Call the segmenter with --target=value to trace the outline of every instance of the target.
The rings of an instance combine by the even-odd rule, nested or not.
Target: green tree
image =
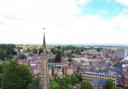
[[[60,77],[57,76],[53,79],[58,83],[60,83],[60,79],[61,81]]]
[[[82,76],[80,73],[75,73],[74,75],[76,76],[80,83],[83,79]]]
[[[69,76],[67,76],[61,79],[59,78],[61,77],[56,77],[52,79],[54,80],[51,80],[50,85],[50,89],[73,89],[73,87],[71,83],[71,77]]]
[[[7,49],[6,47],[7,50],[7,54],[12,55],[15,53],[15,48],[17,47],[13,44],[10,44],[6,45]]]
[[[7,59],[13,58],[11,57],[16,54],[15,50],[16,46],[13,44],[0,44],[0,59],[3,60],[6,58]]]
[[[60,84],[60,85],[59,89],[73,89],[73,86],[71,84],[64,83]]]
[[[75,84],[79,83],[79,79],[74,75],[72,75],[71,78],[71,84],[73,85],[77,85]]]
[[[70,56],[68,59],[69,62],[72,62],[72,58]]]
[[[54,71],[55,73],[54,68],[54,67],[55,66],[51,65],[52,72],[52,76],[54,76]]]
[[[54,62],[55,61],[55,57],[49,57],[48,60],[50,62]]]
[[[3,70],[7,69],[8,65],[6,64],[0,64],[0,88],[1,88],[3,76],[4,71]]]
[[[120,89],[120,88],[114,85],[110,88],[113,89]]]
[[[66,76],[65,78],[64,76],[64,82],[68,84],[71,84],[71,77],[70,76]]]
[[[80,89],[93,89],[93,88],[92,84],[88,81],[82,81],[80,84]]]
[[[5,49],[0,48],[0,60],[5,60],[7,54]]]
[[[68,52],[67,55],[67,57],[72,57],[72,56],[71,52]]]
[[[71,77],[69,76],[67,76],[62,79],[60,79],[60,81],[59,85],[60,85],[59,89],[73,89],[73,87],[71,83]]]
[[[20,60],[25,59],[27,58],[26,55],[22,54],[20,54],[17,58],[18,59],[22,59]]]
[[[40,77],[33,77],[31,82],[28,86],[28,89],[39,89],[39,85]]]
[[[4,71],[2,81],[2,89],[28,89],[28,85],[30,84],[32,77],[30,72],[28,68],[24,65],[18,64],[17,62],[13,61],[8,64],[6,69],[4,69]]]
[[[111,89],[124,89],[120,87],[114,85],[114,87],[113,85]]]
[[[26,50],[27,52],[31,52],[30,48],[27,48]]]
[[[39,51],[35,48],[32,48],[31,51],[35,54],[39,53],[37,52]]]
[[[61,56],[61,51],[59,50],[56,55],[55,58],[55,62],[59,63],[60,61],[61,63],[61,58],[62,54]]]
[[[7,52],[7,54],[12,55],[13,55],[13,54],[15,51],[16,46],[13,44],[0,44],[0,48],[3,49],[5,49]]]
[[[103,49],[101,48],[100,48],[95,49],[99,52]]]
[[[59,85],[55,80],[51,80],[50,85],[50,89],[59,89]]]
[[[115,86],[112,80],[108,79],[105,84],[105,88],[108,89],[112,89],[113,86]]]
[[[2,70],[2,65],[0,63],[0,89],[1,87],[2,75],[3,71]]]

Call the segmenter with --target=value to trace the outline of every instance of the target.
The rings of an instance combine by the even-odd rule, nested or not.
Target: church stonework
[[[45,38],[45,34],[44,32],[43,41],[43,52],[41,56],[42,56],[41,70],[41,76],[39,77],[41,77],[39,85],[39,89],[49,89],[49,83],[48,70],[48,63],[46,49],[46,43]]]

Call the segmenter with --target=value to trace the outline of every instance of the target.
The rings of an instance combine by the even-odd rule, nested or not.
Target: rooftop
[[[85,71],[82,73],[87,74],[92,74],[105,75],[115,75],[116,73],[112,71],[107,71],[104,70],[100,71]]]

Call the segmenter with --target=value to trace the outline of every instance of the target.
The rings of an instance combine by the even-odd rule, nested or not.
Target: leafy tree
[[[57,53],[57,49],[55,48],[51,48],[51,52],[54,54],[56,54]]]
[[[0,44],[0,59],[3,60],[6,58],[7,59],[8,59],[12,58],[13,57],[11,56],[16,54],[15,50],[16,46],[13,44]]]
[[[18,56],[17,59],[22,59],[20,60],[25,59],[27,58],[26,55],[22,54]]]
[[[2,75],[3,71],[2,70],[2,65],[0,63],[0,89],[1,87]]]
[[[17,62],[14,61],[10,62],[7,66],[5,70],[4,68],[4,71],[2,81],[2,89],[28,89],[28,85],[30,84],[32,77],[30,72],[28,68],[24,65],[18,64]]]
[[[58,83],[60,83],[60,77],[57,76],[53,79]]]
[[[108,89],[112,89],[113,86],[115,86],[112,80],[108,79],[105,84],[105,88]]]
[[[27,52],[31,52],[30,48],[27,48],[26,52],[27,50]]]
[[[73,86],[71,84],[71,77],[67,76],[61,79],[58,77],[56,77],[52,80],[51,81],[50,85],[51,89],[73,89]]]
[[[0,60],[5,60],[6,56],[7,55],[6,50],[0,48]]]
[[[114,87],[113,85],[111,89],[125,89],[123,87],[119,87],[114,85]],[[126,89],[127,89],[127,88],[126,87]]]
[[[28,89],[39,89],[39,84],[40,78],[38,77],[33,77],[32,82],[28,85]]]
[[[66,76],[65,78],[64,76],[64,82],[68,84],[71,84],[71,77],[70,76]]]
[[[5,46],[7,46],[7,54],[13,55],[15,52],[15,48],[17,47],[13,44],[9,44]]]
[[[48,60],[50,62],[54,62],[55,61],[55,57],[49,57]]]
[[[53,80],[51,80],[50,85],[50,89],[59,89],[59,83],[58,85],[57,81]]]
[[[82,78],[82,75],[79,73],[75,73],[74,75],[76,76],[80,83],[83,79]]]
[[[72,62],[72,58],[70,56],[68,59],[69,62]]]
[[[81,77],[82,79],[81,74],[77,73],[76,73],[70,76],[68,76],[61,78],[57,76],[54,78],[53,79],[50,84],[51,87],[54,87],[50,89],[72,89],[73,89],[73,85],[74,87],[75,85],[80,83],[82,81]],[[55,88],[55,87],[56,87],[57,88]],[[58,88],[58,87],[59,87],[60,88]],[[87,89],[88,89],[88,88],[87,87]],[[90,89],[90,88],[89,87],[89,89]]]
[[[71,52],[68,52],[67,55],[67,57],[72,57]]]
[[[73,89],[73,87],[71,83],[71,77],[69,76],[67,76],[62,79],[60,79],[59,85],[60,85],[59,89]]]
[[[13,55],[13,54],[15,51],[16,46],[13,44],[0,44],[0,48],[3,49],[5,49],[7,52],[7,54]]]
[[[95,49],[99,52],[103,49],[101,48],[100,48]]]
[[[120,88],[114,85],[110,88],[113,89],[120,89]]]
[[[60,61],[61,63],[61,51],[58,51],[55,57],[55,62],[59,63]]]
[[[3,76],[4,70],[6,70],[8,66],[7,64],[0,64],[0,88],[1,88]]]
[[[64,83],[60,84],[60,85],[59,89],[73,89],[73,86],[71,84]]]
[[[71,78],[71,84],[73,85],[77,85],[75,84],[79,83],[79,79],[74,75],[72,75]]]
[[[54,76],[54,66],[53,65],[51,66],[52,72],[52,76]]]
[[[32,48],[31,51],[35,54],[39,53],[37,52],[39,51],[35,48]]]
[[[93,88],[92,84],[88,81],[82,81],[80,84],[80,89],[93,89]]]

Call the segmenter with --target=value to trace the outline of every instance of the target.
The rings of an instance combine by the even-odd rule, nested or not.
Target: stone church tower
[[[48,63],[46,49],[47,51],[45,38],[45,33],[44,31],[43,40],[43,52],[41,56],[42,56],[41,70],[41,76],[39,77],[41,77],[39,85],[39,89],[49,89],[49,84],[48,71]],[[46,29],[44,28],[43,28],[44,30]]]

